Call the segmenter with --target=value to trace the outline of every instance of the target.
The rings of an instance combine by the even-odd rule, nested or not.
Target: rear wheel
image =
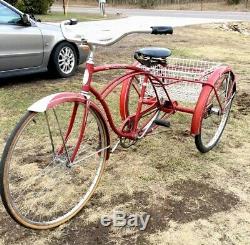
[[[4,205],[11,216],[19,223],[29,228],[38,229],[46,229],[58,226],[71,218],[79,212],[87,202],[94,192],[102,175],[107,155],[107,133],[103,122],[97,112],[92,108],[86,109],[86,105],[76,102],[65,102],[52,109],[48,110],[44,113],[38,113],[28,112],[15,128],[6,145],[1,162],[1,193]],[[78,151],[76,151],[76,146],[82,132],[83,137],[80,145]],[[88,115],[84,123],[83,116],[88,109]]]
[[[120,113],[122,118],[126,123],[124,127],[125,130],[130,130],[134,125],[135,116],[137,111],[142,90],[142,83],[150,79],[143,75],[135,75],[123,82],[121,95],[120,100]],[[140,111],[142,112],[141,116],[139,120],[138,129],[142,133],[145,128],[151,123],[152,128],[157,126],[152,124],[152,120],[154,120],[160,117],[160,111],[158,107],[159,103],[158,103],[156,94],[150,82],[147,82],[147,86],[143,98],[142,103],[142,107]]]
[[[218,94],[219,100],[217,99],[216,95],[213,89],[207,99],[206,105],[204,108],[200,131],[199,135],[195,136],[195,143],[198,150],[203,153],[207,152],[217,145],[221,137],[225,127],[228,120],[234,96],[235,91],[234,86],[234,82],[230,72],[224,74],[221,78],[217,80],[215,84],[215,88]],[[221,102],[221,108],[219,102],[219,101]]]

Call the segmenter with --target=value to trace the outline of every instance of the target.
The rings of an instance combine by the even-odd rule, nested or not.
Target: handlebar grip
[[[79,22],[78,21],[77,19],[70,19],[70,25],[75,25]]]
[[[154,26],[150,28],[152,29],[152,30],[151,34],[158,35],[174,34],[173,33],[173,27],[169,26]]]
[[[79,22],[78,21],[77,19],[69,19],[71,20],[67,20],[62,23],[65,25],[75,25]]]

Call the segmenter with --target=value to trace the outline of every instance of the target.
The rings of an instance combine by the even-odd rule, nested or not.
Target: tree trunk
[[[63,10],[65,16],[66,14],[66,0],[63,0]]]

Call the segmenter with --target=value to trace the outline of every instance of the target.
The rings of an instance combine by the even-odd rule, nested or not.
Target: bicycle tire
[[[108,137],[104,122],[100,115],[91,105],[88,112],[88,116],[84,130],[84,137],[75,159],[71,167],[67,166],[66,150],[71,158],[75,149],[72,145],[79,138],[79,129],[82,125],[82,109],[86,111],[86,105],[79,102],[67,102],[60,104],[44,113],[27,112],[16,126],[8,140],[2,157],[0,169],[1,179],[1,194],[4,206],[12,218],[24,227],[35,229],[48,229],[61,225],[76,215],[84,206],[93,194],[98,184],[103,173],[108,149]],[[62,135],[56,127],[56,122],[61,125],[57,128],[67,129],[60,132],[65,133],[69,127],[69,120],[75,107],[78,107],[70,135],[64,145],[59,139]],[[49,118],[50,130],[42,125]],[[53,116],[54,112],[58,113],[61,109],[63,113],[57,115],[58,122]],[[64,149],[62,153],[59,150],[63,145]],[[52,136],[53,143],[51,143],[50,133]],[[51,146],[46,145],[50,140]],[[37,128],[37,132],[32,130]],[[68,111],[64,110],[68,107]],[[64,125],[63,121],[67,121]]]
[[[211,91],[207,99],[206,105],[205,105],[203,113],[203,117],[201,123],[200,133],[195,136],[195,143],[197,148],[201,153],[205,153],[209,151],[215,147],[219,142],[228,121],[230,112],[232,105],[233,100],[235,91],[235,85],[232,77],[230,72],[228,72],[223,74],[221,78],[218,79],[215,83],[215,87],[220,98],[223,106],[224,112],[221,112],[218,101],[215,94],[214,90]]]

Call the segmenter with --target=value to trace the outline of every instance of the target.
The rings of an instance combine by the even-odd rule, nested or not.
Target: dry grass
[[[41,20],[43,22],[60,22],[66,19],[74,19],[74,18],[81,22],[86,21],[93,21],[103,19],[99,14],[94,14],[84,13],[84,16],[83,14],[71,13],[67,13],[67,16],[66,16],[62,13],[55,12],[51,12],[45,15],[37,15],[36,18]],[[112,16],[110,16],[107,18],[105,16],[105,19],[108,19],[112,18]]]
[[[171,4],[157,7],[157,9],[162,9],[181,10],[194,10],[213,11],[249,11],[250,6],[248,4],[248,9],[243,2],[237,5],[229,5],[225,3],[227,2],[211,2],[207,1],[209,2],[203,2],[202,6],[200,3],[188,3],[177,5],[179,4]]]
[[[250,167],[249,163],[250,131],[249,123],[250,119],[249,101],[250,87],[249,80],[250,66],[250,52],[249,47],[250,37],[235,33],[219,30],[217,25],[203,25],[176,29],[173,37],[166,37],[134,35],[125,39],[111,48],[103,49],[98,49],[97,64],[116,62],[125,63],[133,63],[132,53],[140,47],[149,46],[161,46],[173,49],[174,56],[180,56],[220,61],[230,64],[236,72],[238,80],[238,94],[231,114],[231,118],[219,146],[207,154],[203,155],[196,151],[193,139],[187,132],[190,127],[190,116],[178,115],[171,119],[172,125],[170,129],[159,129],[157,135],[148,137],[131,148],[126,150],[119,148],[111,157],[98,190],[84,210],[76,217],[66,224],[54,230],[40,232],[28,230],[16,225],[4,211],[1,205],[0,230],[1,238],[0,243],[5,244],[157,244],[248,244],[250,239]],[[0,90],[0,111],[1,115],[0,128],[1,150],[9,132],[29,105],[38,98],[53,92],[69,90],[77,91],[80,86],[80,72],[73,78],[61,81],[37,77],[14,78],[2,83]],[[128,213],[145,212],[151,215],[148,228],[143,232],[136,229],[129,229],[105,228],[100,225],[100,217],[104,214],[112,214],[113,209],[121,209]],[[96,84],[99,88],[104,85],[102,76],[98,75]],[[117,102],[110,101],[113,111],[117,111]],[[31,90],[34,96],[29,96]]]

